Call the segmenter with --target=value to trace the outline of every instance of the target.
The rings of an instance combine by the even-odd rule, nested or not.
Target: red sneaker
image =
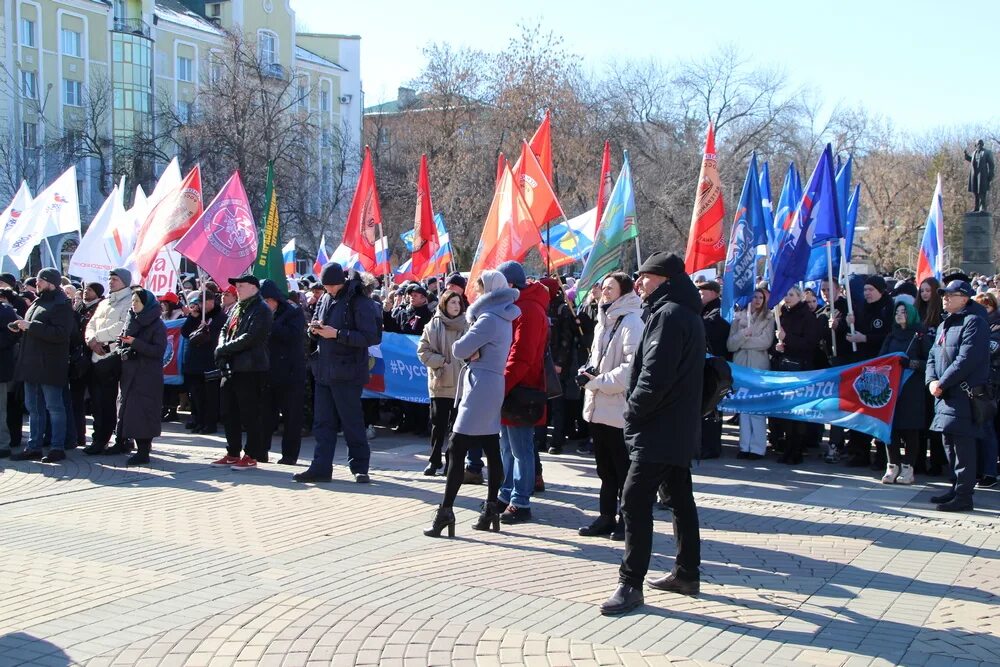
[[[240,457],[235,457],[227,455],[220,459],[211,463],[211,465],[218,466],[231,466],[241,461]]]
[[[254,469],[257,469],[257,461],[246,454],[245,456],[233,465],[230,467],[234,470],[239,471]]]

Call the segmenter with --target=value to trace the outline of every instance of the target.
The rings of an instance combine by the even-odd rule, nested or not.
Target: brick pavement
[[[647,591],[645,608],[622,618],[602,618],[596,607],[614,588],[622,544],[575,534],[597,511],[593,460],[575,455],[544,456],[547,491],[535,499],[533,523],[504,527],[499,535],[469,529],[486,487],[462,488],[455,540],[423,537],[443,488],[443,478],[421,476],[423,444],[383,434],[374,444],[372,485],[355,485],[339,465],[332,484],[303,487],[290,481],[291,469],[273,463],[243,474],[207,465],[221,450],[221,438],[192,437],[174,430],[155,443],[152,467],[124,470],[122,456],[90,459],[75,451],[65,466],[0,461],[0,553],[4,554],[7,587],[0,601],[0,665],[689,665],[869,665],[1000,665],[1000,535],[997,531],[1000,491],[978,492],[976,513],[954,516],[931,510],[932,486],[885,487],[875,477],[815,461],[793,467],[733,460],[733,450],[696,468],[695,486],[703,529],[703,586],[698,599]],[[673,546],[668,513],[659,509],[652,571],[670,569]]]

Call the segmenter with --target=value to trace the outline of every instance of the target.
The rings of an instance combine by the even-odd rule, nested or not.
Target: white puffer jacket
[[[588,365],[595,367],[600,373],[585,386],[583,416],[588,422],[603,424],[617,428],[625,428],[624,413],[634,354],[641,340],[644,325],[641,316],[641,300],[638,295],[631,292],[620,297],[606,308],[600,307]],[[621,322],[612,338],[611,333],[620,317]]]
[[[88,323],[86,331],[86,339],[88,343],[93,340],[109,345],[112,352],[118,347],[118,338],[122,333],[131,305],[132,291],[128,288],[124,288],[110,294],[102,301],[98,305],[93,316]],[[92,353],[92,361],[97,362],[109,356]]]

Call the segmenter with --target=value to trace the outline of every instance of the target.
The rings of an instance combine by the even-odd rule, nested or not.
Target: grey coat
[[[471,326],[467,332],[453,344],[452,352],[455,358],[466,360],[478,351],[479,359],[466,363],[460,375],[457,395],[460,399],[453,432],[471,436],[500,434],[501,409],[505,395],[504,371],[512,343],[513,330],[512,323],[520,314],[520,309],[514,303],[519,294],[517,290],[505,287],[481,296],[469,307],[466,316]]]

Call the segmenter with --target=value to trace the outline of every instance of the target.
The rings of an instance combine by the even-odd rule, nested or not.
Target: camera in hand
[[[117,349],[117,352],[123,362],[134,358],[136,354],[135,350],[130,345],[122,343]]]
[[[594,377],[599,374],[597,369],[592,366],[588,366],[580,371],[580,373],[576,376],[575,380],[578,386],[582,388],[588,384],[591,378],[587,377],[586,373]]]

